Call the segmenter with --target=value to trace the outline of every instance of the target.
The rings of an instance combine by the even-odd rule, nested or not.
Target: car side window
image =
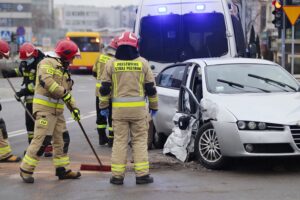
[[[158,83],[157,85],[161,87],[163,87],[179,89],[182,83],[184,76],[186,65],[179,65],[177,66],[169,67],[160,73]]]

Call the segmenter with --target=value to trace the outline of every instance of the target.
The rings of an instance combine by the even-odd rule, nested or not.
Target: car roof
[[[199,64],[203,64],[204,63],[209,66],[210,65],[228,64],[260,64],[273,65],[277,65],[276,63],[266,60],[260,59],[242,58],[201,58],[197,59],[193,59],[185,61],[187,62],[195,62]]]

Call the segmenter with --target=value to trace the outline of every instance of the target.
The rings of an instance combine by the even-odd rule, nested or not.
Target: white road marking
[[[15,137],[22,135],[27,134],[27,131],[24,129],[20,130],[14,131],[8,133],[8,137],[10,138]],[[96,117],[96,112],[93,111],[88,113],[93,113],[91,114],[82,116],[81,119],[82,120],[94,117],[95,115]],[[74,123],[75,121],[72,119],[68,119],[70,120],[66,121],[66,124]]]
[[[8,98],[0,100],[1,103],[4,103],[16,101],[16,99],[14,98]]]

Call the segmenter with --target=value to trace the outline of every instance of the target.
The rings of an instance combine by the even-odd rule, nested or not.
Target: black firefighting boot
[[[20,175],[23,181],[23,182],[28,183],[34,183],[34,179],[32,175],[33,174],[29,174],[22,172],[20,172]]]
[[[71,170],[67,170],[63,167],[60,167],[56,168],[56,176],[58,176],[59,180],[70,179],[78,179],[81,175],[81,173],[79,172],[72,172]]]
[[[47,145],[44,151],[44,157],[52,157],[53,155],[53,149],[52,145],[48,145],[48,147]]]
[[[112,131],[109,131],[108,142],[108,146],[110,147],[114,146],[113,145],[114,136]]]
[[[13,155],[10,156],[1,160],[0,159],[0,163],[15,163],[21,161],[21,158],[17,156]]]
[[[147,184],[155,182],[154,181],[153,177],[150,177],[150,175],[144,175],[146,176],[136,177],[136,184]]]
[[[106,130],[104,129],[97,129],[99,137],[99,145],[102,145],[100,146],[107,144],[108,143],[108,139],[106,135]]]
[[[116,177],[112,176],[110,179],[110,183],[116,185],[123,185],[124,178],[120,177]]]

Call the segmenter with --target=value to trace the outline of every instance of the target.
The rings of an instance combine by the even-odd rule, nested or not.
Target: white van
[[[245,54],[245,42],[242,27],[239,19],[230,12],[231,6],[231,1],[227,0],[205,0],[201,1],[197,0],[142,0],[137,12],[137,16],[134,30],[140,39],[139,48],[141,56],[149,60],[152,68],[155,74],[159,73],[164,67],[172,63],[180,62],[194,58],[221,57],[243,57]]]

